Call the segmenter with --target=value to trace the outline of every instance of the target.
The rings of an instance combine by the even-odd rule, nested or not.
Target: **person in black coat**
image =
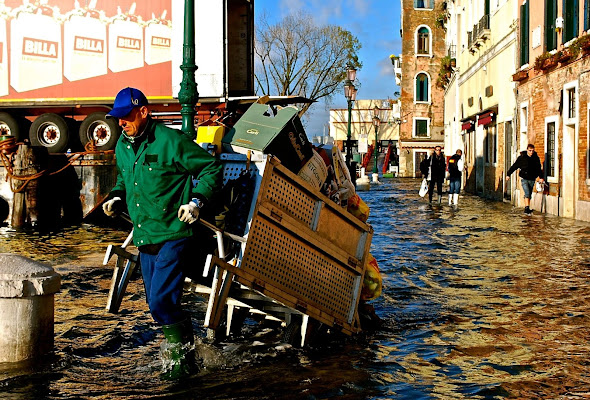
[[[442,185],[445,178],[446,166],[446,162],[444,154],[442,150],[441,146],[436,146],[434,152],[430,158],[429,169],[429,173],[427,179],[429,182],[429,191],[428,189],[429,202],[432,202],[434,188],[435,183],[437,187],[438,198],[438,202],[441,203],[442,197]]]
[[[530,207],[530,203],[535,182],[540,177],[539,181],[544,182],[542,168],[540,160],[537,154],[534,150],[534,144],[529,144],[526,151],[522,152],[514,163],[506,173],[506,180],[508,181],[512,173],[518,169],[524,194],[524,199],[525,207],[524,212],[531,215],[532,211]]]

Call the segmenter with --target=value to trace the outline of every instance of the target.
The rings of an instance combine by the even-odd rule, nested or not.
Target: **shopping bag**
[[[422,198],[423,197],[427,194],[428,190],[428,183],[426,179],[424,178],[421,184],[420,191],[419,189],[419,194]]]

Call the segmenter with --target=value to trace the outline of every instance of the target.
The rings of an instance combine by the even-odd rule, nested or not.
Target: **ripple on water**
[[[102,253],[108,244],[120,244],[128,232],[88,225],[49,235],[37,235],[0,228],[0,252],[15,252],[51,264],[63,275],[62,291],[56,295],[55,353],[36,366],[23,364],[11,368],[0,367],[0,389],[7,398],[74,399],[83,398],[116,399],[164,398],[267,399],[338,398],[411,399],[574,398],[587,396],[590,344],[590,288],[588,283],[590,224],[539,214],[524,219],[522,209],[462,194],[458,208],[429,204],[417,195],[419,180],[393,179],[360,194],[371,209],[370,222],[375,230],[371,250],[383,272],[384,294],[372,303],[383,322],[379,330],[346,341],[338,337],[312,349],[300,350],[281,344],[279,330],[248,320],[241,333],[222,343],[213,344],[197,339],[196,350],[202,360],[202,370],[191,379],[178,383],[161,380],[159,354],[162,335],[147,311],[141,278],[133,279],[118,315],[104,311],[113,265],[102,267]],[[186,297],[197,336],[204,339],[204,300],[193,294]]]

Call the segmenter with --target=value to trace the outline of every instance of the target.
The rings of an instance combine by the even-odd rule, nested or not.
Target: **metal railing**
[[[449,45],[447,51],[447,55],[451,58],[456,58],[456,45]]]
[[[477,23],[473,25],[473,31],[467,32],[468,38],[468,48],[470,48],[477,43],[478,39],[482,38],[485,40],[484,35],[489,32],[490,26],[490,15],[486,14]]]

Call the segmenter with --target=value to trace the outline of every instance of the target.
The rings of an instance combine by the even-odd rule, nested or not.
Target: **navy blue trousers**
[[[186,318],[181,306],[181,301],[184,279],[183,266],[187,245],[190,239],[185,238],[167,242],[166,241],[156,256],[140,252],[140,263],[146,291],[146,298],[152,315],[155,321],[161,325],[168,325],[180,322]]]

